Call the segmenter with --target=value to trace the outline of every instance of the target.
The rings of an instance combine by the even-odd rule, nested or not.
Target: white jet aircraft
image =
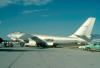
[[[96,18],[90,17],[92,18],[88,18],[82,26],[73,34],[67,37],[61,37],[51,36],[41,35],[27,34],[22,33],[19,35],[21,37],[18,37],[18,34],[17,36],[17,40],[18,38],[23,40],[24,44],[26,39],[27,41],[29,38],[35,41],[36,43],[33,45],[37,45],[39,47],[45,47],[43,48],[51,46],[53,47],[57,47],[57,45],[71,45],[69,44],[74,45],[82,45],[89,44],[90,43],[92,38],[91,37],[91,33],[94,25],[95,19]],[[10,37],[11,39],[14,38],[13,39],[16,37],[12,34],[10,34],[7,36]],[[12,37],[12,35],[14,36]]]

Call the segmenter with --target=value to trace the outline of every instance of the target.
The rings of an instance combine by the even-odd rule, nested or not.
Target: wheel
[[[13,47],[13,43],[12,45],[9,46],[12,47]]]
[[[20,44],[21,47],[24,47],[24,44],[26,43],[22,42]]]
[[[88,47],[87,46],[86,50],[89,51],[92,49]]]
[[[5,44],[4,42],[4,46],[6,47],[9,47],[6,42]]]
[[[56,48],[57,46],[57,44],[53,44],[53,48]]]

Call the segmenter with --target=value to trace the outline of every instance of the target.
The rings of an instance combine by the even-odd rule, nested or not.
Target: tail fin
[[[89,38],[90,36],[91,38],[91,33],[94,25],[95,19],[96,18],[88,18],[82,26],[71,36],[76,36],[74,35],[79,36],[85,36]]]

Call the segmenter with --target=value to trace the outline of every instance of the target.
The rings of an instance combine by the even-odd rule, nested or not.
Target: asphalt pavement
[[[100,52],[96,52],[84,51],[79,49],[63,48],[48,48],[46,49],[42,48],[26,47],[15,47],[13,48],[0,48],[0,68],[100,68]]]

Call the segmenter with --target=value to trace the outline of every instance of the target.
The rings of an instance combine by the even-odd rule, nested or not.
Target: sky
[[[84,23],[87,18],[91,17],[95,17],[96,19],[96,20],[92,34],[100,34],[100,4],[100,0],[0,0],[0,37],[7,38],[7,34],[14,32],[19,32],[30,33],[37,34],[48,35],[63,36],[67,36],[73,34],[80,26],[80,25]]]

